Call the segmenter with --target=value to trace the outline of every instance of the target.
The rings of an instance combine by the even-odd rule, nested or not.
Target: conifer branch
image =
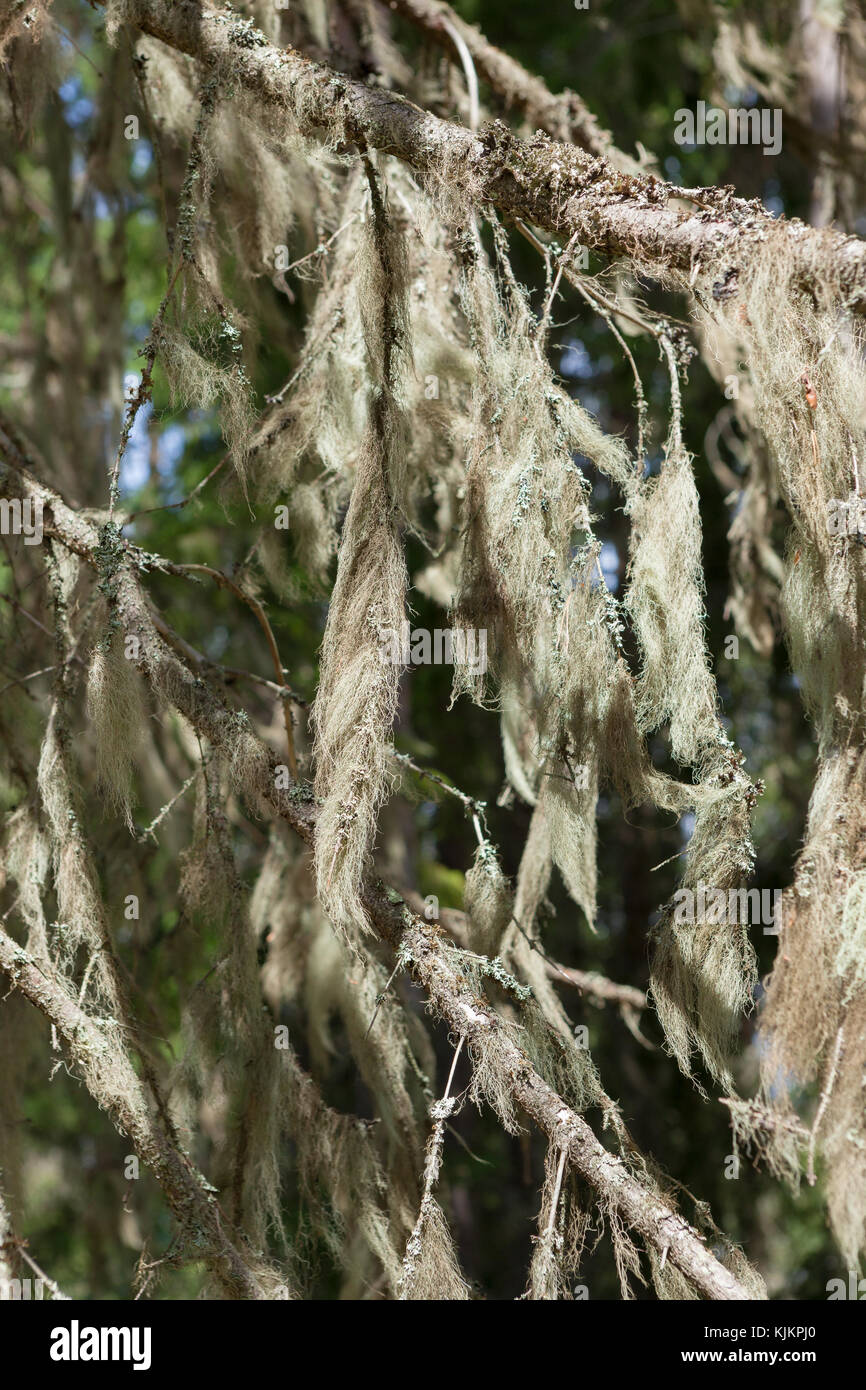
[[[755,1296],[708,1250],[696,1231],[598,1140],[587,1123],[540,1076],[487,1001],[472,989],[447,950],[441,932],[411,910],[401,896],[380,882],[366,882],[361,897],[378,936],[401,955],[437,1013],[495,1073],[498,1085],[553,1143],[567,1150],[571,1165],[630,1228],[638,1232],[708,1299],[745,1300]],[[255,735],[229,711],[204,679],[193,674],[166,645],[153,626],[137,572],[135,549],[127,544],[117,575],[117,603],[126,631],[136,631],[141,639],[140,668],[157,691],[173,703],[200,735],[226,756],[249,800],[280,815],[308,845],[315,843],[316,809],[311,793],[300,785],[285,791],[277,785],[275,757]],[[43,503],[45,531],[98,570],[99,535],[92,521],[71,510],[56,492],[36,480],[8,435],[0,431],[0,496],[30,497]],[[65,993],[46,979],[9,937],[0,940],[0,964],[29,998],[48,1015],[73,1046],[81,1029],[88,1045],[105,1048],[104,1039]],[[181,1174],[178,1157],[135,1109],[124,1108],[122,1116],[152,1163],[159,1163],[173,1201],[182,1212],[191,1201],[190,1179]],[[235,1269],[236,1250],[223,1237],[233,1277],[252,1290],[255,1280],[246,1267]],[[209,1227],[215,1240],[219,1227],[212,1213]],[[124,1106],[123,1096],[114,1098],[114,1106]],[[86,1064],[87,1049],[76,1054]]]
[[[194,0],[131,0],[127,15],[143,32],[200,61],[208,69],[224,72],[257,103],[288,116],[302,135],[387,152],[433,182],[444,180],[472,206],[491,205],[508,218],[522,218],[566,242],[571,239],[606,256],[626,256],[643,263],[650,274],[677,275],[693,287],[703,266],[710,272],[711,293],[728,298],[735,292],[741,269],[751,252],[771,238],[794,266],[801,286],[807,287],[819,275],[851,309],[866,312],[866,244],[862,240],[772,215],[762,204],[735,197],[729,189],[684,189],[650,176],[619,172],[608,160],[540,134],[521,141],[498,121],[476,134],[437,117],[390,91],[364,85],[291,49],[277,50],[251,22],[226,11],[204,9]],[[682,211],[681,200],[697,203],[698,210]]]

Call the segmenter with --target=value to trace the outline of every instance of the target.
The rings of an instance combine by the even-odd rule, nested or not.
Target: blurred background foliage
[[[0,157],[0,403],[25,423],[45,456],[50,480],[77,504],[102,509],[121,420],[124,381],[142,368],[139,354],[164,289],[166,248],[158,168],[126,38],[109,48],[98,11],[61,0],[46,33],[60,67],[37,63],[26,88],[14,67],[0,74],[10,124]],[[701,99],[753,105],[757,92],[721,89],[713,52],[720,18],[744,12],[782,56],[797,7],[757,0],[747,5],[640,0],[627,6],[593,0],[585,10],[561,0],[543,6],[499,0],[457,0],[458,12],[551,86],[577,90],[624,151],[649,150],[661,174],[687,187],[728,183],[783,215],[809,218],[815,169],[793,140],[774,159],[749,146],[683,148],[674,142],[674,112]],[[170,1221],[154,1181],[124,1177],[125,1142],[47,1046],[47,1024],[12,997],[0,1008],[2,1154],[20,1228],[40,1264],[73,1297],[126,1298],[145,1239],[152,1259],[169,1245]],[[759,1267],[773,1297],[824,1298],[826,1281],[842,1273],[816,1192],[804,1184],[796,1199],[743,1158],[736,1181],[725,1175],[732,1144],[726,1110],[713,1096],[705,1102],[665,1054],[651,1008],[641,1014],[642,1046],[612,1006],[600,1008],[563,983],[563,997],[575,1025],[584,1024],[603,1080],[642,1148],[681,1183],[686,1215],[693,1195]],[[729,733],[766,789],[755,814],[756,887],[776,889],[790,883],[811,785],[815,748],[783,648],[758,656],[743,639],[731,657],[727,532],[733,516],[727,488],[705,442],[726,402],[698,358],[685,389],[685,422],[702,503],[708,637]],[[183,798],[154,838],[139,846],[95,798],[86,808],[111,918],[141,1016],[166,1057],[179,1056],[181,1001],[214,963],[207,921],[189,921],[178,904],[179,858],[191,835],[191,798]],[[169,559],[243,572],[258,531],[240,490],[218,477],[190,506],[175,507],[217,464],[224,450],[213,409],[173,410],[159,367],[153,404],[140,414],[121,473],[122,506],[140,514],[125,533]],[[599,801],[599,925],[595,937],[560,887],[552,895],[545,942],[553,960],[645,989],[649,937],[656,909],[672,892],[688,827],[645,810],[624,817],[614,798]],[[497,1299],[520,1295],[538,1211],[545,1149],[536,1137],[509,1138],[491,1115],[462,1110],[446,1145],[445,1201],[467,1273]],[[431,664],[406,674],[397,735],[398,747],[487,805],[488,825],[510,875],[516,872],[530,811],[516,800],[500,806],[504,775],[497,715],[461,701],[449,711],[451,669]],[[38,665],[45,638],[25,616],[45,579],[36,571],[23,588],[10,557],[0,555],[3,808],[15,808],[31,778],[51,676],[13,684]],[[459,801],[412,777],[383,820],[383,856],[445,907],[460,907],[475,836]],[[551,346],[562,379],[605,428],[636,441],[632,374],[603,322],[563,282]],[[267,650],[251,613],[226,589],[154,573],[148,589],[177,632],[213,661],[271,676]],[[259,408],[292,374],[314,285],[288,276],[292,297],[240,265],[232,295],[245,313],[244,356]],[[312,700],[326,607],[321,598],[282,604],[262,579],[260,588],[293,690]],[[629,337],[650,401],[649,465],[657,467],[667,425],[667,377],[652,340]],[[323,1085],[330,1102],[364,1115],[371,1105],[336,1027]],[[606,581],[616,591],[625,582],[624,525],[599,478],[595,486]],[[232,827],[239,868],[253,883],[267,831],[236,807]],[[278,742],[280,713],[268,690],[238,681],[228,695]],[[592,1299],[619,1297],[610,1246],[602,1240],[582,1276]],[[140,782],[135,815],[139,833],[180,786],[186,770],[178,760],[176,785]],[[543,263],[530,246],[512,236],[514,267],[540,309],[544,291]],[[311,1248],[313,1297],[334,1297],[341,1283],[324,1250]],[[155,1297],[194,1297],[200,1283],[195,1266],[166,1272]],[[737,1080],[747,1094],[755,1074],[755,1013],[744,1025]],[[445,626],[441,612],[418,590],[411,594],[415,627]],[[421,62],[423,42],[403,21],[393,28],[410,59]],[[169,187],[183,167],[184,152],[168,145],[160,153]],[[73,734],[85,777],[93,757],[84,720]],[[291,1151],[284,1156],[290,1229],[304,1219],[293,1203]],[[776,941],[754,929],[763,972],[771,967]],[[682,317],[683,305],[644,286],[648,301]],[[140,115],[141,138],[125,140],[121,115]],[[127,893],[140,895],[140,920],[123,919]],[[287,1017],[301,1059],[312,1065],[303,1032]],[[410,542],[410,572],[423,568],[427,558]],[[45,96],[41,116],[31,127],[27,110]],[[856,200],[850,230],[866,231]],[[735,447],[723,460],[736,475],[740,468]],[[440,1069],[451,1053],[439,1030]],[[288,240],[292,260],[307,249]]]

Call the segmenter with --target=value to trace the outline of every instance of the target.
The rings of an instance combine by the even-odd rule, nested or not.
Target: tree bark
[[[401,159],[422,177],[443,179],[471,205],[490,204],[506,217],[525,219],[565,242],[573,241],[608,256],[627,255],[662,273],[693,279],[703,264],[718,270],[720,284],[733,284],[739,265],[772,236],[792,260],[805,287],[819,275],[859,312],[866,312],[866,242],[794,220],[776,219],[759,203],[746,202],[724,189],[683,190],[648,175],[620,173],[606,160],[539,134],[524,142],[497,121],[478,134],[426,112],[407,99],[377,87],[367,87],[291,49],[277,50],[250,22],[225,11],[204,9],[194,0],[131,0],[127,16],[144,32],[199,60],[204,66],[240,86],[254,101],[287,114],[302,135],[378,150]],[[701,204],[695,212],[685,212],[675,204],[684,199]]]

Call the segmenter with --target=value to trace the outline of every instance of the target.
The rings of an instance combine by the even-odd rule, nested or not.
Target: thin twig
[[[545,304],[540,319],[537,332],[537,341],[539,345],[543,344],[544,339],[549,323],[550,316],[557,291],[564,272],[565,261],[580,234],[575,232],[559,259],[556,272]]]
[[[51,665],[11,681],[6,685],[0,689],[0,696],[12,688],[23,685],[28,682],[35,679],[56,669],[55,665]]]
[[[560,1155],[554,1189],[551,1200],[551,1207],[549,1219],[545,1235],[548,1239],[552,1237],[559,1198],[564,1172],[567,1150],[562,1148]]]
[[[27,1240],[12,1237],[1,1249],[12,1247],[34,1272],[39,1280],[47,1287],[54,1301],[70,1301],[69,1296],[63,1293],[56,1282],[49,1277],[30,1254],[27,1248]]]
[[[360,214],[356,212],[340,227],[329,236],[325,242],[319,244],[311,251],[288,266],[282,273],[286,275],[302,266],[309,260],[326,255],[335,240],[359,218]]]
[[[192,490],[187,496],[177,502],[141,509],[131,514],[121,523],[121,527],[127,526],[142,516],[173,509],[181,510],[187,506],[204,488],[211,481],[230,459],[230,455],[226,453],[199,483]]]
[[[565,262],[576,238],[576,233],[569,242],[560,259],[556,277],[542,317],[542,325],[549,315],[554,295],[563,274],[586,302],[602,317],[620,347],[630,366],[634,379],[638,421],[637,455],[639,467],[643,468],[643,461],[648,409],[644,390],[634,357],[613,319],[613,314],[623,317],[656,336],[655,326],[629,313],[607,299],[591,280],[586,280],[566,268]],[[524,222],[517,218],[516,227],[537,251],[546,256],[548,249]]]
[[[830,1066],[826,1083],[821,1095],[809,1138],[807,1168],[807,1182],[813,1187],[817,1179],[814,1168],[815,1152],[818,1133],[835,1083],[843,1046],[844,1026],[840,1025],[836,1037]]]
[[[467,84],[469,104],[469,127],[473,132],[477,131],[479,123],[479,97],[477,76],[471,53],[461,34],[444,12],[441,17],[441,25],[452,41],[461,61]]]
[[[647,1007],[646,994],[635,987],[615,982],[606,977],[595,972],[586,972],[570,967],[564,967],[550,961],[547,964],[548,974],[553,978],[559,978],[582,992],[590,995],[600,1003],[611,1003],[637,1010],[642,1010]]]
[[[281,689],[285,689],[284,671],[272,629],[262,606],[257,599],[247,593],[228,576],[222,572],[207,565],[190,563],[172,567],[178,571],[199,572],[207,574],[222,586],[227,588],[245,603],[255,615],[266,636],[273,664]],[[290,697],[283,695],[281,699],[286,733],[289,767],[293,781],[298,781],[298,768],[294,744]]]
[[[199,769],[197,769],[190,775],[176,793],[160,810],[150,825],[141,831],[137,837],[138,843],[143,843],[150,836],[156,844],[156,837],[153,833],[158,825],[164,820],[174,806],[194,783],[198,777]]]
[[[179,276],[184,267],[184,261],[179,259],[152,324],[145,357],[145,363],[139,383],[129,397],[119,443],[110,475],[109,498],[109,520],[112,521],[119,491],[119,477],[120,465],[126,450],[133,426],[140,410],[152,394],[152,374],[156,359],[159,333]]]
[[[471,815],[479,843],[484,844],[487,837],[482,832],[482,824],[486,832],[486,821],[485,817],[486,803],[470,796],[454,785],[444,780],[441,776],[422,767],[406,754],[395,752],[393,756],[408,767],[418,775],[434,783],[461,801],[468,815]]]

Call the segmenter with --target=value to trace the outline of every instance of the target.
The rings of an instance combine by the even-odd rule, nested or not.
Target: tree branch
[[[438,118],[395,93],[359,83],[290,49],[278,50],[248,21],[226,11],[203,10],[195,0],[131,0],[127,14],[143,31],[225,75],[255,101],[289,115],[302,135],[376,149],[397,157],[423,177],[446,181],[472,204],[490,203],[508,218],[523,218],[555,236],[612,256],[626,256],[692,280],[702,263],[710,265],[730,293],[742,261],[774,238],[780,253],[790,258],[804,287],[820,275],[850,307],[866,312],[866,242],[794,220],[776,219],[759,203],[736,198],[728,189],[684,190],[648,175],[619,173],[609,161],[539,134],[525,142],[497,121],[479,134]],[[700,210],[683,212],[676,199],[694,200],[699,193]]]
[[[604,1148],[586,1122],[535,1072],[524,1052],[512,1042],[499,1017],[476,995],[442,946],[441,937],[435,928],[415,916],[404,904],[401,911],[371,893],[367,903],[380,933],[395,942],[410,961],[414,978],[426,991],[435,1008],[459,1036],[465,1034],[471,1046],[492,1063],[514,1099],[556,1147],[567,1150],[572,1167],[614,1208],[622,1219],[660,1253],[668,1250],[667,1258],[710,1300],[750,1300],[754,1296],[711,1254],[689,1223],[632,1175],[621,1158]]]
[[[453,55],[454,49],[446,24],[462,39],[478,72],[508,107],[516,106],[523,111],[528,121],[558,140],[577,145],[591,154],[607,158],[624,172],[638,172],[638,163],[617,149],[609,132],[603,129],[578,95],[568,89],[558,94],[551,93],[543,81],[488,41],[479,28],[464,22],[444,0],[389,0],[389,8],[401,15]]]
[[[637,988],[615,982],[595,972],[587,972],[553,963],[548,963],[547,970],[549,978],[563,980],[602,1004],[613,1003],[640,1011],[647,1007],[646,993]]]
[[[52,977],[0,927],[0,966],[11,982],[51,1022],[66,1042],[73,1062],[80,1068],[90,1092],[122,1132],[126,1134],[142,1162],[153,1171],[184,1236],[193,1238],[197,1246],[196,1257],[204,1259],[230,1298],[263,1299],[271,1297],[252,1268],[252,1256],[240,1252],[223,1230],[215,1196],[186,1155],[173,1146],[150,1110],[140,1081],[124,1045],[121,1031],[115,1019],[97,1020],[86,1013],[58,981]]]
[[[440,931],[413,913],[401,896],[380,882],[367,882],[363,892],[364,905],[380,938],[398,952],[436,1011],[494,1069],[503,1088],[558,1148],[567,1148],[572,1167],[596,1190],[602,1201],[676,1266],[707,1299],[748,1300],[754,1296],[707,1250],[697,1232],[600,1143],[587,1123],[537,1074],[488,1002],[470,989]],[[136,570],[138,552],[126,541],[117,575],[117,609],[126,631],[141,636],[139,666],[158,694],[170,701],[227,760],[248,799],[277,813],[310,845],[315,839],[316,807],[308,788],[296,784],[287,791],[277,785],[275,756],[206,684],[184,665],[155,630]],[[0,496],[28,497],[43,504],[43,530],[82,557],[97,571],[100,534],[92,521],[73,512],[56,493],[33,477],[15,444],[0,429]],[[86,1068],[89,1048],[77,1045],[78,1029],[85,1028],[85,1039],[104,1054],[105,1038],[65,993],[55,991],[10,937],[5,939],[0,964],[38,1007],[57,1012],[61,1030]],[[125,1109],[120,1122],[134,1127],[136,1138],[163,1175],[169,1197],[184,1214],[194,1195],[189,1174],[135,1111]],[[209,1220],[212,1240],[221,1234],[214,1209],[199,1197],[197,1214]],[[226,1258],[242,1265],[233,1277],[250,1282],[252,1277],[223,1235]]]

